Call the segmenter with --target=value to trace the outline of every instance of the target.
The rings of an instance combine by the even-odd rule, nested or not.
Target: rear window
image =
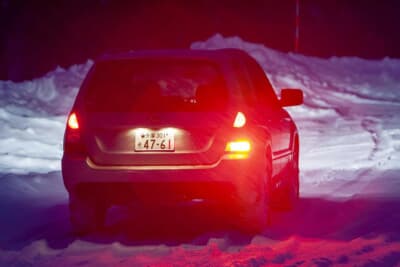
[[[243,93],[244,97],[249,105],[258,109],[263,107],[275,108],[279,107],[278,100],[272,87],[265,73],[258,63],[253,59],[246,59],[245,63],[248,70],[248,76],[249,80],[252,85],[252,89],[244,90]]]
[[[87,84],[87,92],[85,98],[85,103],[89,111],[98,112],[129,112],[133,111],[148,112],[191,112],[202,111],[211,112],[224,110],[227,106],[228,93],[222,75],[216,64],[207,61],[191,60],[122,60],[118,61],[112,61],[100,62],[96,64],[90,79]]]

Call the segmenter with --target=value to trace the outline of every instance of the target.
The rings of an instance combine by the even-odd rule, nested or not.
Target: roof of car
[[[203,59],[222,60],[228,58],[246,57],[250,56],[244,51],[239,49],[229,48],[224,49],[204,50],[178,49],[180,50],[143,50],[133,51],[121,53],[116,53],[106,54],[98,58],[97,61],[111,61],[118,60],[141,59],[157,59],[161,58],[182,59]]]

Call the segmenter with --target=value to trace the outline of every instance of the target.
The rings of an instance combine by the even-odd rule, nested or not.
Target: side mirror
[[[283,107],[293,106],[300,105],[303,103],[303,94],[302,90],[298,89],[282,89],[281,92],[280,102]]]

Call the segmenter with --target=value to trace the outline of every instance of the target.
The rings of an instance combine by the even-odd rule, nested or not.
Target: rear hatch
[[[233,121],[228,111],[229,97],[228,89],[218,66],[210,61],[181,59],[147,60],[133,60],[105,61],[97,64],[91,77],[86,86],[84,97],[85,108],[84,117],[85,124],[84,137],[89,157],[95,164],[104,165],[136,166],[167,165],[200,165],[216,163],[223,155],[226,142],[226,134]]]

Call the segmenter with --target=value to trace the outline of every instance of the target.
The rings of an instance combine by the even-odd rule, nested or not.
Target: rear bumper
[[[87,158],[75,158],[64,154],[62,161],[62,172],[65,186],[70,194],[80,192],[84,194],[89,191],[96,196],[107,198],[117,202],[124,201],[131,197],[135,199],[158,202],[164,200],[179,201],[183,198],[214,200],[221,202],[230,202],[236,200],[250,204],[256,202],[259,193],[262,188],[262,182],[263,162],[256,162],[253,157],[245,159],[222,159],[213,165],[181,166],[131,166],[98,166]]]

